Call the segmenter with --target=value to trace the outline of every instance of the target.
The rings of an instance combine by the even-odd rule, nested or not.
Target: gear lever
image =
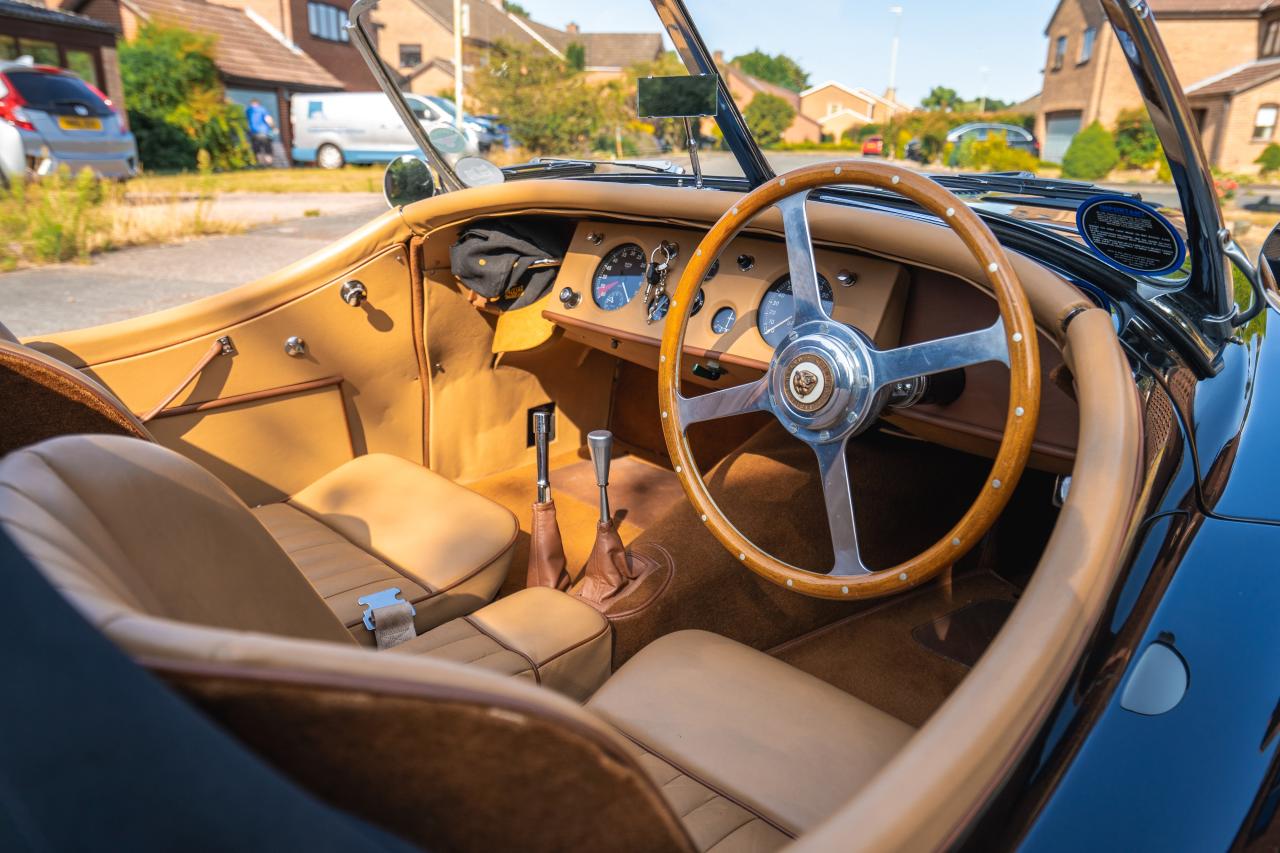
[[[536,498],[533,507],[528,567],[526,584],[530,587],[545,586],[567,590],[570,582],[554,502],[551,497],[548,462],[551,413],[540,411],[533,414],[537,467]]]
[[[588,434],[588,444],[596,473],[596,480],[600,491],[599,495],[600,515],[599,524],[605,524],[610,523],[612,519],[608,495],[609,475],[613,443],[613,434],[608,430],[596,430]]]

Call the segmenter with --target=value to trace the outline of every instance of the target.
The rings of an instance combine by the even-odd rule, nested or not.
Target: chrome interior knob
[[[358,307],[364,303],[367,299],[368,295],[366,286],[361,282],[357,280],[351,280],[344,283],[340,289],[340,295],[343,301],[352,307]]]
[[[307,351],[307,347],[303,338],[297,335],[288,337],[284,344],[284,350],[286,354],[292,357],[301,357],[306,355]]]

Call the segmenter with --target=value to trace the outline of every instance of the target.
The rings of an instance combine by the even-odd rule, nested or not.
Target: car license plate
[[[94,117],[58,116],[58,125],[62,130],[79,131],[102,131],[102,125],[101,119]]]

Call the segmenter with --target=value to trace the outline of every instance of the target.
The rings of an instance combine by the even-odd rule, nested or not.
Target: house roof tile
[[[112,25],[78,14],[46,8],[42,5],[20,0],[0,0],[0,17],[6,17],[96,31],[107,33],[118,33],[118,29]]]
[[[299,86],[339,89],[345,88],[341,82],[298,48],[289,46],[251,19],[243,10],[195,0],[123,0],[125,5],[135,10],[148,20],[173,23],[194,31],[216,35],[215,63],[225,76],[247,80],[293,84]]]
[[[1186,89],[1187,97],[1233,96],[1280,77],[1280,58],[1269,58],[1246,63],[1194,84]]]

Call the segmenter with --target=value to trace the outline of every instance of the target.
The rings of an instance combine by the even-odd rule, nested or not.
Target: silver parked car
[[[327,92],[292,95],[291,107],[293,137],[292,160],[299,163],[315,163],[324,168],[339,168],[345,164],[389,163],[402,155],[420,153],[390,102],[379,92]],[[435,129],[452,127],[453,119],[425,97],[408,93],[405,100],[428,132]],[[464,150],[455,153],[477,154],[479,147],[476,129],[464,125],[461,131],[465,144]]]
[[[50,174],[65,164],[74,173],[86,168],[103,177],[124,179],[135,175],[139,168],[136,141],[120,113],[102,93],[68,70],[20,62],[0,62],[0,178],[4,183],[25,176]]]

